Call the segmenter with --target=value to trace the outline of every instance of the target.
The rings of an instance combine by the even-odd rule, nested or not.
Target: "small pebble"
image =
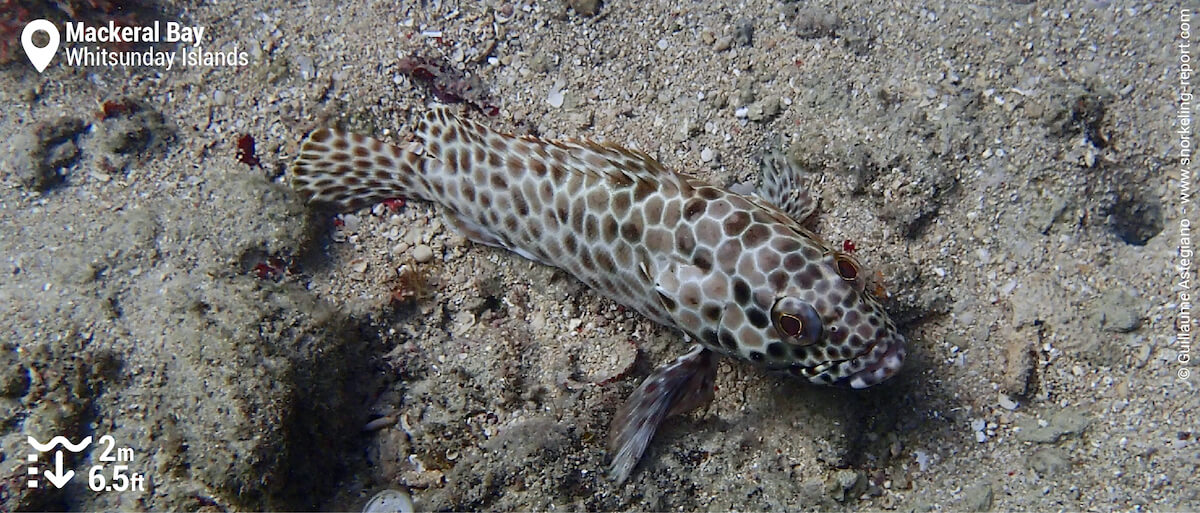
[[[779,101],[778,97],[774,96],[769,96],[754,104],[750,105],[746,116],[753,121],[764,121],[772,118],[778,114],[780,110]]]
[[[926,471],[930,467],[931,459],[928,454],[923,451],[918,450],[913,452],[914,458],[918,465],[919,471]]]
[[[552,107],[559,108],[563,106],[564,102],[564,96],[562,88],[565,84],[561,81],[556,81],[548,93],[547,101]]]
[[[559,108],[563,105],[564,99],[561,91],[551,91],[548,96],[547,100],[550,105],[555,108]]]
[[[398,419],[393,415],[380,417],[366,423],[361,431],[368,432],[378,431],[380,430],[395,425]]]
[[[715,157],[714,153],[712,149],[706,147],[701,151],[700,156],[701,161],[705,163],[711,162]]]
[[[1015,289],[1017,285],[1017,281],[1014,279],[1010,279],[1001,289],[1001,295],[1007,295],[1011,294],[1014,289]]]
[[[847,490],[855,486],[861,477],[859,473],[855,471],[847,469],[837,471],[835,478],[837,482],[842,488]]]
[[[983,430],[986,426],[986,422],[982,419],[975,419],[971,421],[971,426],[972,430],[977,432]]]
[[[733,41],[733,36],[723,36],[721,39],[717,40],[713,47],[716,52],[725,51],[730,49],[732,45]]]
[[[415,247],[412,252],[412,256],[417,263],[426,263],[432,260],[433,256],[433,250],[428,245],[420,244]]]
[[[300,73],[302,79],[309,80],[315,77],[315,67],[312,58],[304,55],[296,57],[295,62]]]

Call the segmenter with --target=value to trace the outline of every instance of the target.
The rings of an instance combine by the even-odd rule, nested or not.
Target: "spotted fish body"
[[[899,369],[905,354],[903,338],[878,302],[865,290],[858,262],[825,243],[782,210],[753,195],[742,196],[666,169],[647,154],[613,145],[581,141],[555,141],[499,134],[480,124],[456,118],[447,107],[432,107],[416,129],[418,144],[406,149],[356,134],[321,128],[308,136],[292,169],[292,186],[308,199],[351,209],[401,195],[441,204],[449,224],[473,241],[514,251],[524,257],[566,270],[593,289],[659,323],[683,331],[699,344],[690,352],[654,371],[619,411],[612,427],[613,473],[619,481],[626,479],[662,420],[710,400],[717,353],[732,356],[804,378],[818,384],[863,388],[887,379]],[[811,202],[796,197],[792,181],[768,176],[760,193],[795,212],[811,212]],[[775,171],[786,171],[784,164],[775,161]]]

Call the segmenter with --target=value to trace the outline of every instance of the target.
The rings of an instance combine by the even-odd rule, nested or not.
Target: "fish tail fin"
[[[329,204],[342,210],[355,210],[390,198],[403,197],[430,200],[429,167],[434,164],[420,154],[373,138],[329,128],[313,131],[301,145],[299,155],[290,167],[292,187],[307,200]]]

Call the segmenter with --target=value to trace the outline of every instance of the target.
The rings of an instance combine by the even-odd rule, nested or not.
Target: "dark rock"
[[[1003,374],[1000,381],[1001,391],[1014,396],[1025,396],[1029,391],[1035,376],[1037,360],[1036,351],[1042,336],[1036,326],[1015,331],[1006,341],[1004,349],[1004,357]]]
[[[172,138],[173,132],[160,112],[148,109],[142,109],[128,117],[115,118],[108,120],[101,126],[100,135],[101,148],[105,151],[116,154],[127,154],[138,153],[161,145]]]
[[[63,117],[54,120],[38,123],[30,130],[20,133],[12,139],[10,157],[11,171],[22,185],[39,192],[45,191],[62,182],[63,178],[61,170],[75,162],[80,154],[74,140],[88,126],[79,118]]]
[[[14,398],[23,396],[29,390],[30,378],[28,370],[20,362],[15,348],[11,347],[0,348],[0,397]]]
[[[746,19],[742,19],[738,24],[734,38],[735,42],[740,46],[751,46],[753,42],[754,25],[752,20]]]

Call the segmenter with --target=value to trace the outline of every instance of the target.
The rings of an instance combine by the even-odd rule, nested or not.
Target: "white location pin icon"
[[[23,47],[28,57],[39,73],[45,69],[54,57],[60,41],[60,34],[53,23],[44,19],[38,19],[27,24],[23,30],[21,39]],[[46,46],[39,48],[33,43],[33,34],[39,31],[43,31],[47,33],[49,41]]]

